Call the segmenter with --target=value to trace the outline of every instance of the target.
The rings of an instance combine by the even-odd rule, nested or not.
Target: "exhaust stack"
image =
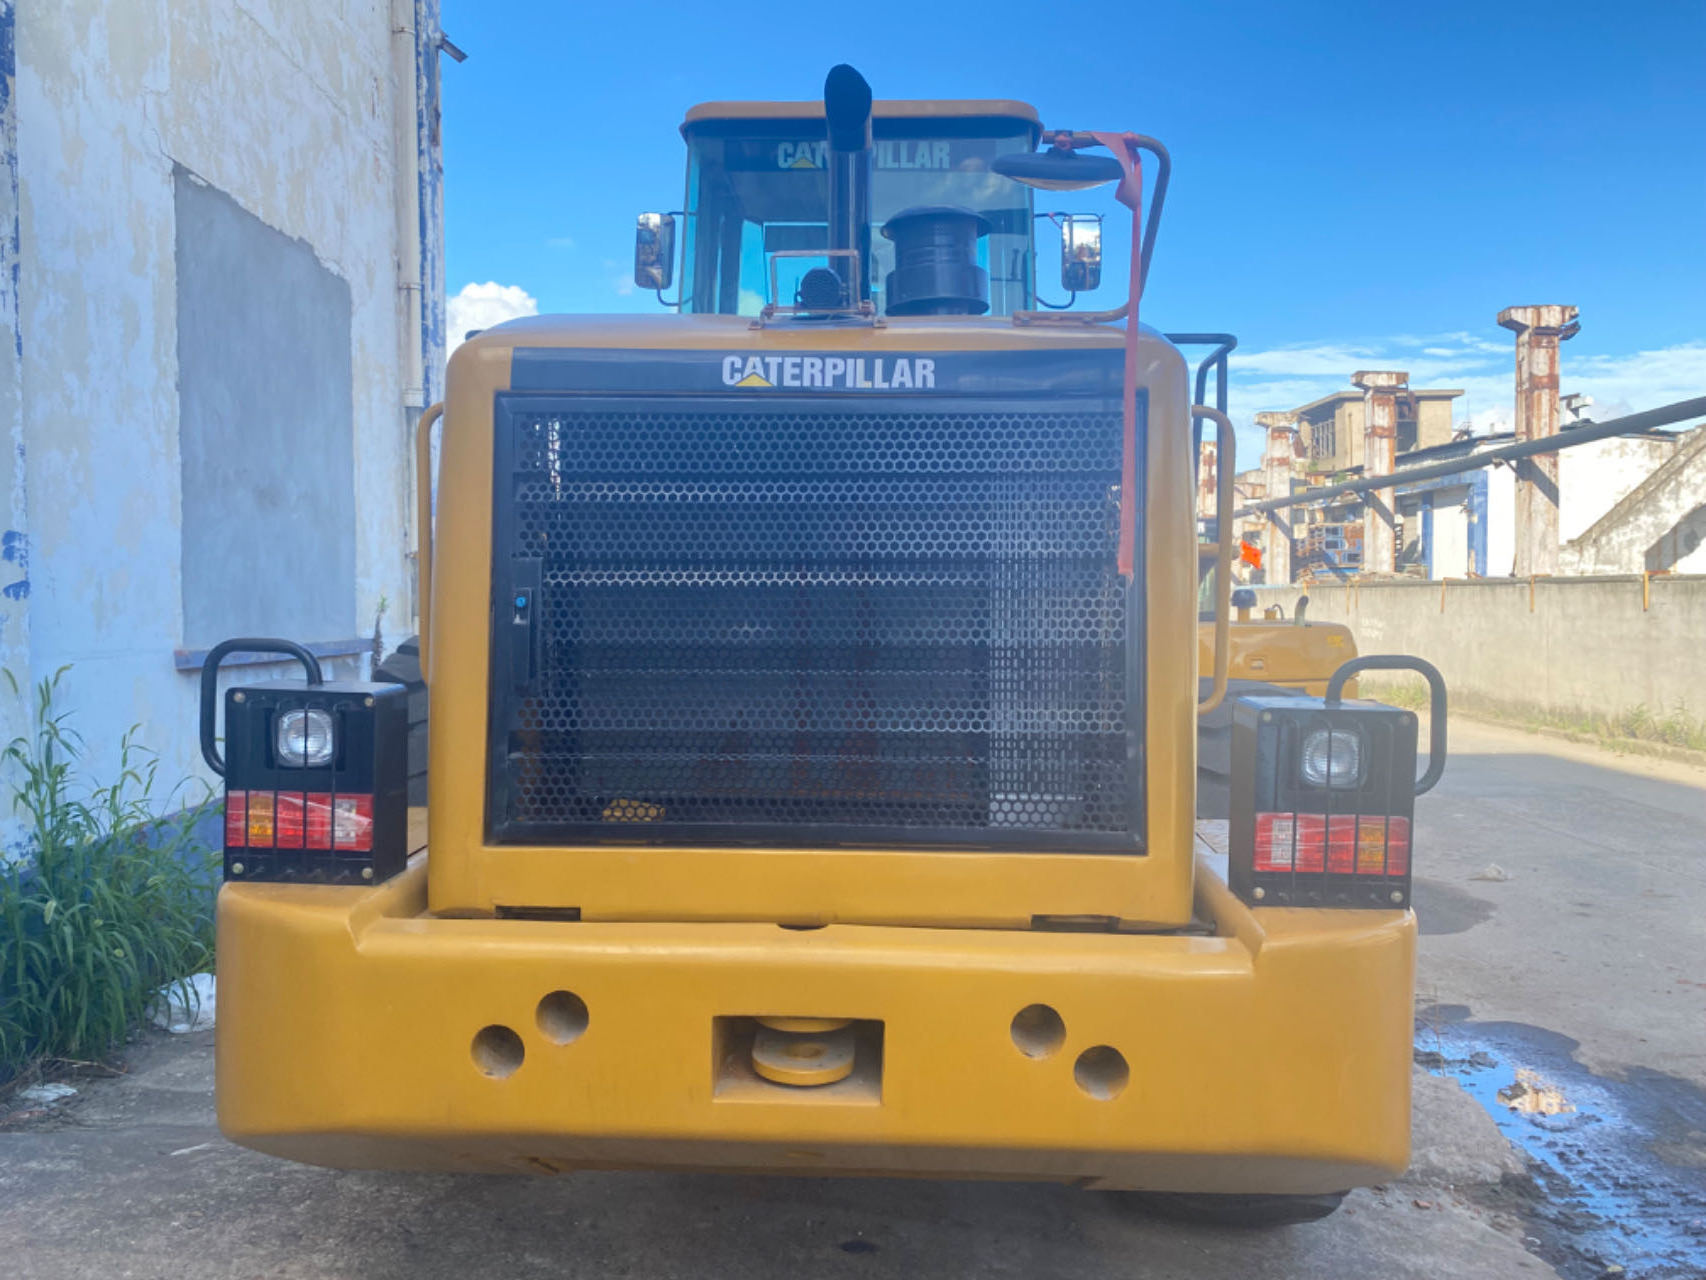
[[[831,259],[832,267],[841,278],[847,305],[856,305],[870,299],[870,192],[872,165],[871,88],[863,76],[847,63],[834,66],[826,77],[823,97],[828,135],[828,246],[830,250],[858,250],[857,279],[846,280],[848,258]]]

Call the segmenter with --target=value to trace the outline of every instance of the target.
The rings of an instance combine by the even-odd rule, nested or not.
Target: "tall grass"
[[[64,668],[31,691],[31,732],[12,741],[0,754],[12,792],[13,809],[27,827],[23,853],[0,871],[0,1082],[44,1059],[99,1060],[109,1056],[143,1015],[158,988],[212,967],[212,887],[216,882],[213,853],[193,835],[208,802],[186,805],[182,786],[157,795],[158,757],[137,742],[134,727],[122,738],[117,780],[95,786],[83,776],[85,745],[55,705]],[[23,696],[9,671],[4,675],[14,697]]]

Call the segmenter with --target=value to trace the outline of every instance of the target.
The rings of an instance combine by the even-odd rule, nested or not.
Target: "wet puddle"
[[[1632,1280],[1676,1280],[1706,1276],[1706,1093],[1675,1077],[1637,1069],[1625,1081],[1596,1076],[1573,1059],[1573,1040],[1521,1024],[1448,1020],[1456,1010],[1437,1010],[1418,1019],[1416,1060],[1432,1073],[1454,1077],[1488,1112],[1501,1132],[1528,1156],[1541,1196],[1529,1211],[1538,1222],[1530,1246],[1572,1280],[1620,1275]]]

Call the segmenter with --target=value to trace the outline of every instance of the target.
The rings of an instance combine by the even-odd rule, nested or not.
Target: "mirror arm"
[[[1139,296],[1145,287],[1171,174],[1171,157],[1165,145],[1149,135],[1126,134],[1130,146],[1150,152],[1157,159],[1157,170],[1139,250],[1140,267],[1138,289]],[[1086,324],[1109,323],[1124,320],[1131,312],[1133,299],[1128,296],[1127,301],[1118,307],[1101,311],[1051,315],[1048,311],[1014,311],[1009,318],[1014,325],[1074,322]],[[1089,133],[1047,131],[1041,137],[1040,144],[1053,145],[1058,138],[1074,149],[1103,145],[1100,139]]]
[[[1070,309],[1075,304],[1078,294],[1078,290],[1069,291],[1069,300],[1064,303],[1054,303],[1047,300],[1038,294],[1036,298],[1037,304],[1042,307],[1057,311]]]
[[[673,301],[665,298],[663,289],[654,290],[658,301],[662,305],[678,311],[691,302],[691,297],[685,293],[685,274],[677,283],[677,298]],[[678,211],[667,211],[667,216],[681,218],[683,222],[683,233],[689,233],[689,221],[693,216],[690,211],[680,210]]]

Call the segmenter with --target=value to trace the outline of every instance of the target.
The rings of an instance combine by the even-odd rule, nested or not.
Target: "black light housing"
[[[210,651],[202,671],[202,750],[210,766],[226,780],[224,871],[226,880],[344,884],[377,884],[403,870],[407,860],[407,770],[408,690],[400,684],[324,680],[316,659],[298,644],[271,639],[228,640]],[[306,679],[268,681],[229,688],[225,696],[225,750],[222,756],[214,741],[218,664],[237,651],[288,655],[303,663]]]
[[[1445,762],[1446,691],[1436,669],[1417,658],[1370,656],[1344,664],[1331,678],[1325,697],[1270,695],[1239,697],[1233,708],[1232,727],[1228,886],[1250,905],[1401,909],[1411,900],[1414,798],[1437,783]],[[1421,672],[1430,683],[1432,710],[1429,769],[1419,782],[1415,776],[1418,723],[1414,713],[1370,700],[1342,700],[1343,684],[1357,671],[1371,668],[1408,669]]]

